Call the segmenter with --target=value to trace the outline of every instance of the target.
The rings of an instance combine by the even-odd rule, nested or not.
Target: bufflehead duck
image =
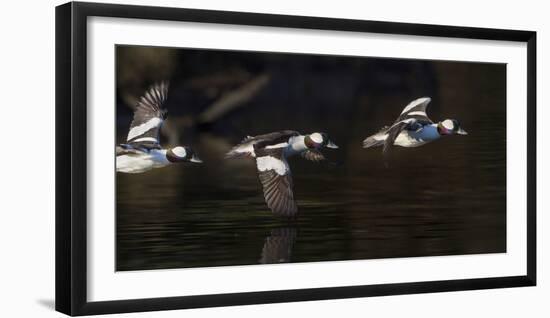
[[[227,153],[226,158],[255,158],[260,181],[263,187],[264,197],[267,204],[274,214],[281,216],[292,217],[297,214],[297,207],[293,193],[293,184],[287,158],[294,155],[299,154],[305,159],[316,162],[327,160],[319,150],[323,148],[339,148],[323,133],[314,133],[307,135],[302,135],[296,131],[287,130],[256,136],[248,136],[241,143],[234,147]]]
[[[135,110],[134,115],[127,138],[127,143],[116,146],[116,168],[117,172],[130,173],[140,173],[145,172],[154,168],[160,168],[173,163],[184,162],[194,162],[198,163],[202,162],[194,153],[191,148],[180,146],[168,149],[164,149],[160,146],[159,139],[159,132],[163,122],[166,117],[166,110],[162,108],[167,96],[168,90],[168,82],[162,82],[152,86],[141,98]]]
[[[408,104],[397,119],[391,126],[382,128],[378,133],[366,138],[363,142],[363,148],[368,148],[383,145],[383,152],[387,152],[392,145],[407,147],[415,147],[420,146],[437,139],[444,135],[451,135],[455,134],[462,135],[467,135],[467,132],[461,128],[459,122],[454,119],[446,119],[435,124],[426,114],[426,109],[431,100],[429,97],[423,97],[415,100]]]

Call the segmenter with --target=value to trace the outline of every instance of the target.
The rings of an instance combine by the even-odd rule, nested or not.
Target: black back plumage
[[[244,145],[252,145],[254,152],[256,156],[262,156],[268,153],[265,148],[270,145],[274,145],[287,142],[292,136],[296,136],[300,135],[299,132],[291,130],[280,131],[261,135],[253,136],[248,136],[243,139],[240,143],[235,146],[226,154],[226,158],[244,158],[253,156],[251,153],[237,151]]]
[[[290,130],[283,130],[285,131],[280,131],[252,137],[247,140],[247,142],[254,142],[254,148],[257,155],[260,156],[262,155],[262,151],[265,147],[282,143],[288,142],[291,137],[300,135],[300,133],[296,131]],[[257,152],[260,151],[260,153]]]

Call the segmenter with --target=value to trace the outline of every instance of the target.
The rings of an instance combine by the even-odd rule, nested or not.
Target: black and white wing
[[[405,107],[400,115],[394,124],[402,121],[408,119],[414,119],[423,124],[429,124],[433,123],[427,115],[426,109],[432,98],[427,97],[423,97],[415,100],[411,102]]]
[[[429,97],[422,97],[410,102],[403,110],[398,118],[391,127],[388,128],[386,132],[387,136],[384,142],[383,148],[383,152],[387,153],[401,132],[405,130],[416,130],[421,129],[424,125],[428,125],[433,123],[427,115],[426,111],[427,107],[431,100]]]
[[[256,158],[256,163],[260,181],[262,183],[265,201],[274,214],[280,216],[291,217],[297,214],[297,206],[294,200],[293,189],[293,185],[290,168],[286,160],[283,155],[283,149],[273,149],[263,155]]]
[[[168,91],[168,82],[160,82],[150,87],[148,91],[141,97],[135,110],[134,115],[127,138],[127,143],[137,147],[152,148],[160,148],[159,141],[159,132],[165,117],[165,111],[162,107],[167,97]]]
[[[383,149],[383,153],[387,153],[401,132],[405,130],[414,130],[418,129],[422,127],[419,123],[417,119],[412,118],[408,118],[397,122],[392,125],[386,132],[387,136],[384,142]]]

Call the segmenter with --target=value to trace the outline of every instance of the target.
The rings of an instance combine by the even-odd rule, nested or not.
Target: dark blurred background
[[[136,103],[149,85],[161,80],[171,80],[167,103],[168,117],[162,130],[163,146],[187,145],[193,147],[204,163],[175,165],[137,175],[117,174],[116,200],[117,216],[117,270],[132,270],[289,262],[300,262],[506,252],[506,68],[504,64],[454,62],[317,55],[117,46],[117,142],[124,142]],[[340,149],[325,151],[328,157],[344,164],[337,166],[307,162],[299,157],[290,159],[299,211],[298,219],[290,222],[273,216],[265,204],[253,160],[223,160],[224,153],[246,136],[267,133],[285,129],[297,130],[302,133],[327,132]],[[418,148],[394,148],[390,156],[383,156],[380,148],[362,149],[361,140],[393,122],[408,102],[423,96],[432,97],[427,113],[435,122],[448,118],[458,119],[469,135],[446,137]]]

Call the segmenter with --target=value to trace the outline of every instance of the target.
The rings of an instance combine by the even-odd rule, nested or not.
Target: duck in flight
[[[407,147],[417,147],[438,139],[442,136],[455,134],[462,135],[467,135],[467,132],[461,128],[460,123],[454,119],[446,119],[440,122],[435,123],[427,116],[426,109],[431,100],[429,97],[424,97],[415,100],[408,104],[394,123],[381,129],[378,133],[368,137],[363,141],[363,148],[367,148],[379,146],[383,146],[383,153],[388,152],[392,145]]]
[[[141,97],[135,110],[133,120],[131,124],[126,143],[116,146],[116,168],[117,172],[130,173],[140,173],[148,171],[154,168],[160,168],[174,163],[187,162],[194,162],[198,163],[202,162],[189,147],[179,146],[168,149],[161,148],[159,141],[159,131],[166,117],[166,111],[163,107],[168,91],[168,82],[162,82],[154,85]]]
[[[326,159],[319,149],[328,148],[339,148],[323,133],[314,133],[307,135],[301,135],[298,131],[286,130],[262,135],[246,137],[241,143],[234,147],[226,154],[226,158],[255,158],[259,178],[263,188],[264,197],[268,206],[276,216],[293,217],[297,214],[298,209],[294,199],[292,178],[290,168],[287,161],[288,157],[299,154],[305,159],[316,162],[320,162]]]

